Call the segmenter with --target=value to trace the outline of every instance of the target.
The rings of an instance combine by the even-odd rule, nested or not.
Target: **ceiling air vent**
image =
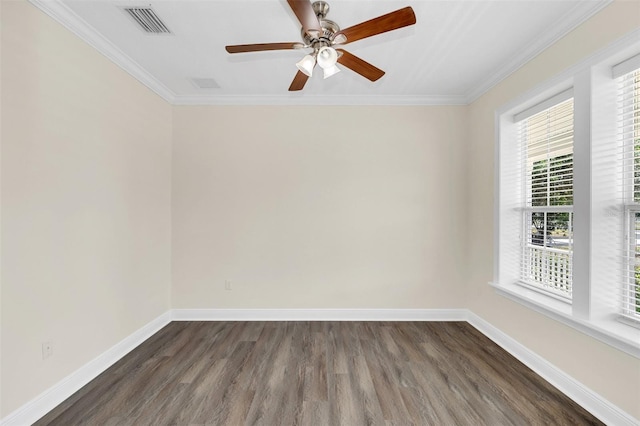
[[[194,84],[197,87],[201,89],[217,89],[221,87],[218,84],[214,79],[210,78],[192,78],[191,80]]]
[[[161,34],[172,33],[153,10],[149,7],[134,7],[130,8],[123,8],[140,26],[146,33]]]

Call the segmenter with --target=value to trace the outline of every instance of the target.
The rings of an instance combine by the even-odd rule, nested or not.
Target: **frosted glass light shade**
[[[331,66],[333,67],[323,68],[324,75],[324,79],[325,79],[341,71],[336,65]]]
[[[300,61],[296,63],[297,68],[306,75],[310,77],[312,76],[313,69],[315,65],[316,61],[313,55],[305,55]]]
[[[320,66],[324,69],[334,67],[338,59],[338,55],[335,49],[331,47],[325,46],[319,49],[317,57],[317,61]]]

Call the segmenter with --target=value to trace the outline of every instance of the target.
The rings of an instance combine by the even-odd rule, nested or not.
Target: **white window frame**
[[[569,252],[551,247],[546,244],[547,235],[544,231],[542,247],[533,247],[529,240],[532,213],[541,213],[545,214],[545,222],[542,229],[547,229],[546,220],[546,215],[552,213],[570,213],[569,226],[573,230],[572,219],[574,210],[573,205],[556,205],[536,206],[530,205],[527,201],[531,196],[533,182],[529,182],[527,178],[528,169],[522,163],[528,161],[521,157],[518,172],[521,176],[522,191],[518,196],[521,200],[513,200],[519,204],[521,224],[518,231],[520,235],[520,272],[533,270],[531,263],[527,261],[527,255],[538,251],[542,253],[569,254],[569,278],[573,276],[571,264],[573,242],[571,242]],[[569,89],[555,95],[548,99],[513,116],[514,125],[519,128],[527,119],[574,98],[573,90]],[[528,288],[567,303],[571,303],[571,296],[565,293],[546,286],[541,282],[523,280],[521,276],[517,283]],[[527,148],[520,146],[523,155],[527,155]],[[517,144],[528,143],[518,138]],[[573,152],[573,142],[571,151]],[[571,240],[573,232],[571,231]],[[573,109],[571,115],[573,116]]]
[[[640,359],[640,329],[620,321],[620,315],[613,312],[598,296],[611,290],[600,286],[596,261],[592,259],[592,224],[606,219],[597,209],[593,208],[592,189],[591,148],[601,142],[596,138],[605,122],[616,121],[604,116],[616,112],[604,107],[604,93],[616,84],[612,76],[612,67],[640,53],[640,30],[636,30],[501,107],[495,113],[496,140],[495,149],[496,172],[495,176],[494,245],[494,278],[491,284],[500,294],[634,356]],[[520,253],[520,240],[507,232],[513,229],[519,193],[513,182],[502,185],[503,176],[510,176],[509,169],[513,163],[516,115],[542,104],[567,90],[573,90],[574,104],[574,200],[573,288],[571,304],[519,284],[515,272],[515,268],[509,258],[514,252]]]

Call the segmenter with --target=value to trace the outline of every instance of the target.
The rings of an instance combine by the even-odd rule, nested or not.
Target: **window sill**
[[[596,321],[579,319],[572,316],[572,307],[567,303],[515,284],[506,285],[490,282],[499,294],[573,328],[626,353],[640,359],[640,329],[636,328],[613,319]]]

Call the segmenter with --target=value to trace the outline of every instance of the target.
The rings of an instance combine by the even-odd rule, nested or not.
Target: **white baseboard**
[[[592,390],[588,388],[540,356],[530,350],[488,322],[469,310],[467,321],[475,328],[512,355],[555,387],[599,419],[608,425],[623,426],[635,426],[640,425],[640,421],[613,404]]]
[[[29,425],[36,421],[104,371],[171,321],[466,321],[581,406],[608,425],[625,426],[638,426],[639,421],[565,373],[542,357],[533,352],[477,315],[465,309],[174,309],[163,314],[126,338],[101,355],[18,409],[0,421],[0,426]]]
[[[171,311],[167,311],[127,337],[47,390],[0,421],[0,426],[19,426],[30,425],[42,417],[100,374],[166,325],[171,322]]]
[[[173,321],[466,321],[468,311],[464,309],[173,309],[172,314]]]

